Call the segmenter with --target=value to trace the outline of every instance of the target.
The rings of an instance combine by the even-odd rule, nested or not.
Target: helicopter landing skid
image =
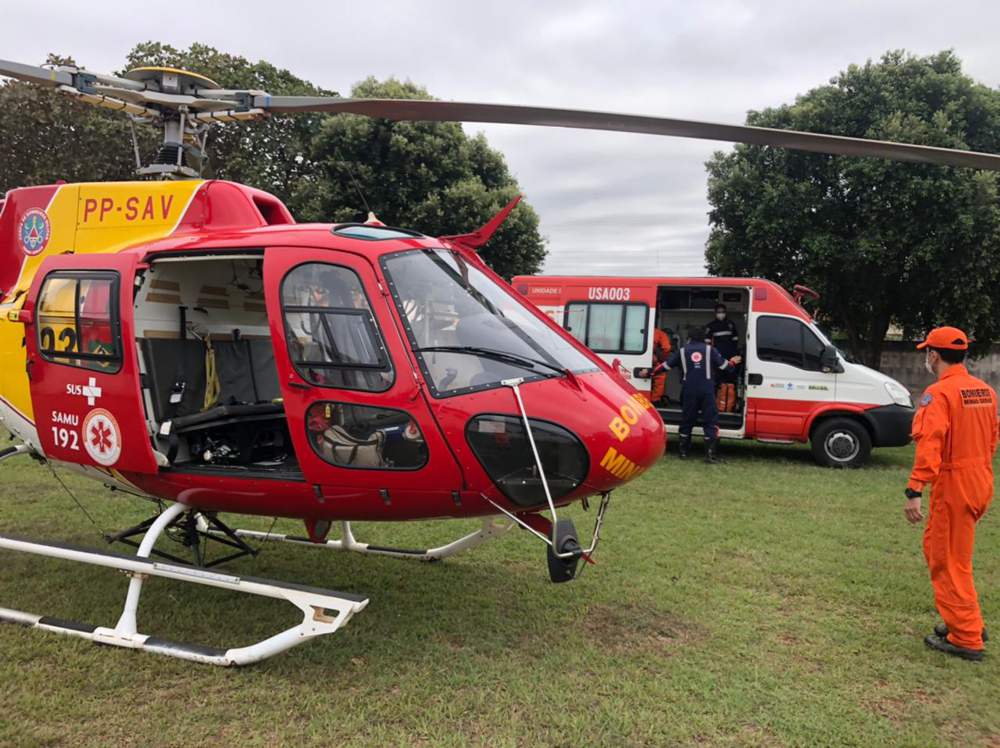
[[[231,666],[245,665],[261,661],[317,636],[334,633],[368,605],[368,599],[356,595],[261,578],[232,576],[182,564],[153,561],[148,557],[157,538],[167,526],[189,508],[176,503],[164,511],[152,524],[140,545],[137,558],[59,545],[40,543],[0,536],[0,548],[117,569],[131,577],[123,613],[114,628],[101,627],[0,608],[0,620],[49,631],[77,636],[94,642],[147,651],[198,663]],[[154,576],[267,597],[286,600],[303,611],[302,623],[249,646],[226,649],[174,642],[138,633],[136,629],[136,613],[144,580]]]
[[[429,562],[439,561],[463,551],[471,549],[487,541],[503,535],[513,527],[514,523],[501,523],[495,515],[483,519],[481,529],[440,547],[420,550],[404,549],[380,546],[359,542],[355,539],[349,522],[341,522],[341,539],[314,542],[305,537],[238,529],[232,531],[238,538],[251,538],[259,541],[282,542],[334,550],[350,551],[359,553],[413,559]],[[199,530],[210,535],[217,535],[219,531],[206,525],[199,525]]]

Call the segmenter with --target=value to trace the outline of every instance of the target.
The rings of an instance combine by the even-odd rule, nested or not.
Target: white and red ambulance
[[[728,318],[736,323],[744,363],[738,374],[736,407],[720,415],[721,437],[783,443],[810,442],[815,460],[828,466],[856,467],[866,462],[872,448],[907,445],[914,411],[910,394],[903,385],[879,372],[849,360],[828,339],[797,300],[778,284],[764,279],[552,276],[519,276],[511,281],[515,289],[613,366],[639,390],[648,393],[651,380],[638,378],[637,370],[653,365],[652,332],[657,327],[670,335],[674,350],[702,331],[714,317],[716,305],[725,304]],[[681,419],[679,370],[670,370],[666,385],[666,401],[656,404],[670,432],[675,434]]]

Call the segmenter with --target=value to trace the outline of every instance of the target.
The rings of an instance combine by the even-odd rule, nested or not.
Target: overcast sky
[[[152,3],[119,0],[4,2],[0,11],[0,58],[39,64],[49,51],[72,55],[81,65],[104,72],[121,68],[126,52],[138,41],[157,40],[183,47],[197,41],[253,59],[267,60],[317,84],[346,94],[353,83],[367,76],[407,78],[424,86],[437,98],[582,108],[742,123],[747,110],[786,103],[847,67],[899,47],[924,55],[953,47],[974,79],[994,87],[1000,82],[1000,4],[994,0],[851,0],[771,0],[767,2],[591,2],[587,0],[479,3],[471,0],[277,2],[211,0]],[[550,252],[545,269],[548,273],[701,275],[703,254],[708,228],[704,161],[723,144],[651,136],[527,127],[466,125],[467,131],[484,130],[493,146],[503,151],[528,200],[538,210]]]

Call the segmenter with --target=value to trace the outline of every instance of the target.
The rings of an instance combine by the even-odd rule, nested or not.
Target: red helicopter
[[[0,536],[0,547],[123,570],[132,577],[118,624],[105,628],[0,608],[0,620],[214,665],[253,663],[316,636],[334,632],[369,602],[355,595],[207,570],[255,550],[246,540],[278,541],[405,558],[440,560],[519,526],[545,542],[551,580],[569,581],[597,547],[612,490],[654,465],[664,451],[665,431],[655,409],[611,368],[512,290],[476,254],[515,207],[516,199],[476,232],[436,238],[378,222],[299,225],[276,197],[241,184],[200,180],[191,164],[203,156],[209,126],[302,111],[346,112],[384,118],[516,123],[675,135],[992,169],[1000,168],[995,155],[814,134],[626,115],[486,104],[273,96],[261,91],[224,90],[202,75],[169,68],[141,68],[118,78],[71,67],[40,68],[0,61],[0,74],[48,87],[163,128],[164,142],[155,160],[137,172],[161,181],[28,187],[9,191],[0,206],[0,348],[8,365],[0,373],[0,419],[21,443],[0,453],[0,460],[24,454],[81,472],[103,484],[157,502],[161,509],[147,521],[107,537],[139,548],[135,557]],[[136,631],[136,613],[143,582],[152,575],[288,600],[303,612],[302,623],[254,645],[226,650],[162,640]],[[454,518],[483,517],[482,529],[439,548],[408,550],[357,542],[349,522]],[[219,513],[302,519],[307,533],[297,537],[230,528]],[[591,540],[585,545],[559,508],[599,496]],[[194,566],[153,547],[167,529],[185,538],[195,557]],[[209,561],[201,551],[207,540],[217,541],[228,555]],[[339,539],[327,539],[334,522],[340,525]]]

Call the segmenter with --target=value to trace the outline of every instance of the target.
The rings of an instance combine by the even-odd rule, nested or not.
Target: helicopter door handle
[[[290,385],[288,386],[298,389],[307,391],[313,389],[310,385],[296,381],[291,381],[287,383]]]

